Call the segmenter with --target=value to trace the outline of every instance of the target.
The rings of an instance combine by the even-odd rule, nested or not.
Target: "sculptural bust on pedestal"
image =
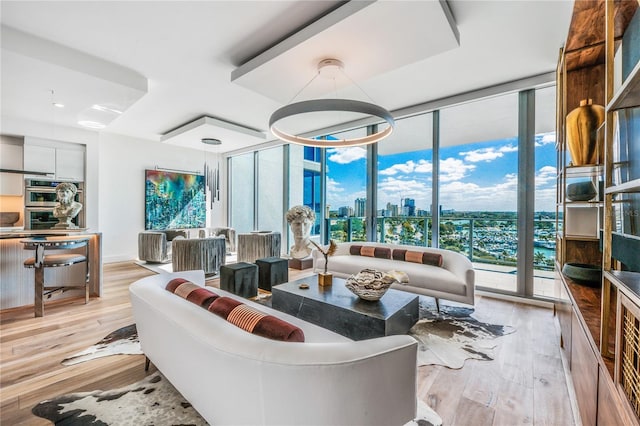
[[[311,229],[315,221],[315,212],[306,206],[299,205],[293,207],[287,211],[286,216],[287,221],[289,224],[294,237],[294,244],[290,249],[290,257],[296,259],[302,259],[309,256],[314,247],[309,240]]]
[[[70,221],[75,218],[83,207],[81,203],[74,201],[74,198],[77,192],[77,188],[73,183],[63,182],[56,186],[55,190],[57,195],[58,204],[54,207],[53,214],[58,220],[58,222],[54,227],[54,229],[77,229],[78,227]]]

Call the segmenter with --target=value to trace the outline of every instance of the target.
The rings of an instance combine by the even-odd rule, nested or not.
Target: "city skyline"
[[[515,211],[517,207],[517,170],[518,164],[517,137],[506,139],[440,148],[440,205],[442,209],[461,211]],[[415,210],[430,211],[431,199],[432,149],[378,156],[378,210],[382,210],[388,203],[400,205],[403,198],[415,199]],[[361,146],[327,150],[327,202],[333,212],[343,206],[355,209],[355,199],[366,199],[366,149]],[[555,132],[536,135],[535,168],[536,211],[555,211],[555,191],[556,168]]]

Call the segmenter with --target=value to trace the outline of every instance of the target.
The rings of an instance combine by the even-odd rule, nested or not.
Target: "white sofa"
[[[282,342],[265,338],[246,332],[216,315],[166,290],[165,286],[172,278],[181,277],[204,286],[203,271],[186,271],[170,274],[160,274],[141,279],[129,287],[134,316],[143,352],[163,374],[211,425],[403,425],[416,416],[416,340],[406,335],[397,335],[361,341],[353,341],[330,331],[215,288],[210,289],[222,296],[231,297],[300,327],[305,335],[305,343]]]
[[[328,271],[337,277],[346,278],[366,268],[375,269],[383,271],[395,270],[404,271],[409,277],[409,282],[405,284],[393,284],[391,288],[436,298],[436,304],[439,298],[474,305],[474,296],[475,274],[470,260],[461,254],[448,250],[424,247],[367,242],[352,242],[350,243],[338,243],[336,252],[328,259]],[[357,255],[350,255],[350,249],[353,245],[388,248],[392,251],[396,249],[441,254],[443,262],[441,267],[410,262]],[[325,264],[324,255],[315,248],[312,252],[314,272],[323,272]]]

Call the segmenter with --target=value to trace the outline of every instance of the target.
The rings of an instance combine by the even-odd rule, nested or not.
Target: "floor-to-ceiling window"
[[[431,245],[430,231],[431,223],[433,152],[433,114],[427,113],[395,121],[396,126],[392,135],[378,145],[377,154],[378,169],[377,188],[377,209],[376,240],[385,243],[425,246]]]
[[[533,285],[534,295],[546,297],[559,297],[558,289],[553,280],[553,273],[556,245],[556,232],[555,228],[556,202],[556,142],[555,126],[556,90],[555,86],[535,90],[535,196],[534,219],[534,256],[533,260],[534,278]]]
[[[367,148],[360,146],[325,149],[326,161],[326,193],[327,229],[328,237],[338,242],[351,241],[366,241],[365,216],[355,216],[356,210],[362,214],[362,202],[366,207],[367,163]],[[366,127],[356,130],[332,134],[326,138],[342,139],[362,137],[366,136]]]
[[[289,205],[304,204],[314,209],[318,217],[313,232],[325,243],[329,238],[339,241],[383,241],[388,243],[435,246],[460,252],[473,261],[476,272],[476,283],[480,288],[530,296],[555,297],[555,288],[549,286],[552,266],[555,218],[555,86],[495,95],[439,108],[431,112],[419,113],[413,109],[406,117],[396,119],[396,129],[390,137],[372,147],[353,147],[321,149],[292,145],[285,149],[288,166],[283,164],[289,187],[281,202],[288,198]],[[361,137],[374,129],[363,128],[318,137],[335,139]],[[242,197],[249,190],[237,191]],[[260,175],[253,179],[259,185]]]
[[[439,247],[463,253],[471,259],[476,270],[476,285],[512,292],[516,292],[517,237],[518,163],[518,93],[512,93],[442,109],[440,113],[440,161],[439,165],[440,227]]]
[[[279,146],[272,148],[258,151],[257,156],[257,177],[256,182],[257,194],[257,214],[256,218],[258,230],[271,231],[280,232],[283,236],[284,210],[283,175],[284,171],[283,160],[283,146]]]
[[[229,179],[230,183],[229,188],[230,201],[229,210],[230,211],[229,218],[230,226],[234,228],[237,233],[246,233],[254,230],[254,215],[255,211],[254,192],[254,153],[250,152],[243,154],[234,156],[229,159]]]
[[[321,230],[322,212],[322,188],[321,181],[322,177],[321,168],[321,163],[322,149],[317,147],[303,147],[304,160],[303,181],[303,204],[313,210],[316,215],[316,219],[311,231],[311,235],[320,235]]]
[[[283,146],[271,148],[229,157],[230,194],[229,223],[239,233],[245,233],[257,230],[275,231],[283,233],[284,209],[284,179]]]

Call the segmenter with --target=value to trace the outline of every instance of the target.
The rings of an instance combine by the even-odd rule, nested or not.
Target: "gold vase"
[[[330,273],[319,273],[318,276],[318,282],[319,286],[331,286],[332,284],[332,274]]]
[[[598,132],[598,129],[604,121],[605,115],[604,107],[600,105],[594,105],[591,99],[580,100],[580,106],[571,111],[566,118],[566,136],[567,144],[572,160],[572,164],[576,166],[596,164],[601,163],[603,159],[604,137],[604,132]]]

